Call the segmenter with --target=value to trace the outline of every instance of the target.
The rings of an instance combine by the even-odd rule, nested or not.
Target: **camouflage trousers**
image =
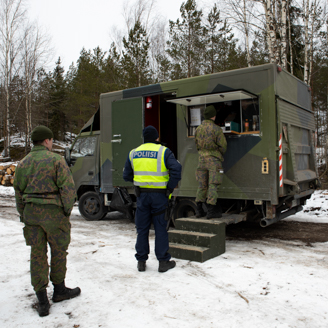
[[[199,158],[199,162],[198,166],[196,170],[196,179],[199,184],[196,195],[196,202],[205,202],[207,197],[207,204],[215,205],[218,197],[218,188],[222,182],[223,172],[222,167],[222,163],[218,160],[212,157],[210,158]]]
[[[47,253],[47,243],[50,247],[51,253],[50,269],[51,267],[50,279],[54,284],[58,284],[64,281],[66,273],[66,263],[67,251],[70,240],[70,226],[69,217],[65,216],[62,208],[55,205],[43,205],[27,203],[24,209],[24,222],[25,226],[23,229],[24,236],[26,241],[26,245],[31,246],[30,270],[31,276],[31,283],[36,293],[43,290],[48,286],[49,280],[49,267]]]

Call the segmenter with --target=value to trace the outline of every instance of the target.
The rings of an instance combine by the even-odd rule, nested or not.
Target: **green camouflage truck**
[[[173,214],[173,218],[193,216],[196,208],[195,199],[197,187],[195,172],[198,162],[198,155],[194,140],[195,130],[202,120],[205,107],[210,104],[215,106],[217,111],[216,122],[222,129],[227,140],[227,151],[224,157],[224,171],[223,182],[219,189],[219,195],[225,218],[228,223],[244,220],[258,221],[264,227],[299,211],[314,191],[318,183],[315,155],[315,130],[314,115],[311,109],[311,90],[308,86],[275,64],[266,64],[258,66],[228,71],[101,94],[99,109],[85,125],[65,156],[71,168],[76,186],[80,211],[85,220],[99,220],[115,209],[113,195],[128,196],[123,199],[133,209],[136,200],[133,185],[124,181],[122,175],[125,162],[129,151],[143,143],[142,131],[145,126],[152,125],[158,129],[161,142],[171,149],[182,165],[182,179],[173,194],[176,200]]]

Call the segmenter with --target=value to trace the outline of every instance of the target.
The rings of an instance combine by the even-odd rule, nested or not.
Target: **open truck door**
[[[112,160],[112,176],[113,186],[122,186],[131,185],[131,183],[123,181],[123,171],[127,156],[131,150],[143,143],[142,131],[143,129],[143,97],[115,101],[112,106],[112,150],[113,157]]]

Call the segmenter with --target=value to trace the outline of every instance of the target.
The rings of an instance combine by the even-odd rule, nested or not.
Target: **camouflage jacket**
[[[226,139],[220,127],[216,125],[213,121],[209,119],[210,120],[204,120],[201,125],[197,127],[195,135],[195,141],[196,145],[200,158],[205,157],[213,157],[218,159],[223,163],[223,155],[226,151],[227,145]]]
[[[63,207],[65,215],[69,216],[76,199],[76,193],[72,175],[63,157],[50,151],[44,146],[34,146],[31,151],[17,166],[15,174],[14,187],[15,191],[16,205],[18,212],[22,218],[25,204],[30,202],[36,204],[51,204]]]

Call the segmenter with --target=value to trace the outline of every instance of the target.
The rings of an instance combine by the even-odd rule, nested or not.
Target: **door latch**
[[[116,140],[111,140],[112,143],[121,143],[122,140],[120,139],[114,139]]]

